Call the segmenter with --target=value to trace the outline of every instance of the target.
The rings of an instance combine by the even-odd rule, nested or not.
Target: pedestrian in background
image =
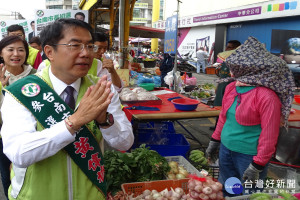
[[[204,49],[203,47],[199,47],[201,48],[196,52],[197,62],[197,71],[198,75],[200,72],[200,68],[202,68],[202,72],[205,74],[206,72],[205,71],[207,63],[207,59],[209,55]]]
[[[163,87],[167,87],[169,86],[165,83],[164,78],[167,74],[169,72],[173,70],[174,64],[173,58],[172,58],[170,54],[166,53],[165,52],[164,57],[163,61],[162,61],[160,66],[161,76],[161,86]]]

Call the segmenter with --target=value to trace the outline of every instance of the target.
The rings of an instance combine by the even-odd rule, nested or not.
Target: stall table
[[[136,110],[125,109],[132,106],[139,106],[139,103],[131,104],[124,105],[124,111],[127,117],[132,123],[135,136],[137,136],[138,123],[142,122],[155,121],[162,121],[169,120],[176,121],[181,126],[197,141],[201,144],[201,142],[196,138],[179,122],[176,120],[185,119],[205,118],[212,117],[216,117],[219,115],[221,107],[211,107],[202,103],[199,104],[195,111],[184,111],[178,110],[174,107],[173,103],[168,100],[170,98],[177,97],[188,98],[183,95],[177,93],[168,89],[162,88],[164,89],[158,89],[152,92],[163,101],[161,105],[151,105],[143,104],[143,106],[154,107],[158,108],[160,111]]]

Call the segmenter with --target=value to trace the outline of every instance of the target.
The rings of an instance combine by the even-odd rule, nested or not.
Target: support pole
[[[179,3],[183,3],[179,0],[177,0],[177,25],[176,29],[177,27],[176,44],[175,49],[176,49],[174,65],[173,73],[174,81],[174,91],[178,93],[179,93],[179,91],[178,80],[176,79],[177,65],[177,53],[178,37],[178,30],[179,22],[178,24],[179,14]]]
[[[152,15],[152,23],[153,23],[159,20],[160,10],[160,0],[153,0]],[[151,41],[151,51],[157,53],[158,53],[158,38],[152,38]]]
[[[120,0],[119,9],[119,65],[121,69],[124,68],[123,50],[124,46],[124,16],[125,4],[125,0]]]

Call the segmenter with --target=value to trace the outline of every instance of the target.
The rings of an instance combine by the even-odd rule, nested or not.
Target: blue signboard
[[[177,15],[174,15],[174,16],[167,18],[166,22],[164,44],[164,53],[175,54],[177,50]]]

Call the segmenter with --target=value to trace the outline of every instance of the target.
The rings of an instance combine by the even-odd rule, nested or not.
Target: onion
[[[212,189],[210,187],[207,187],[203,188],[202,192],[207,195],[211,194],[212,193]]]
[[[209,199],[216,199],[217,198],[217,194],[215,193],[213,193],[209,195]]]
[[[196,185],[194,189],[196,192],[200,193],[201,192],[203,188],[202,185]]]
[[[177,187],[176,189],[175,187],[175,192],[179,194],[181,197],[184,193],[184,192],[182,188]]]
[[[200,200],[201,199],[204,200],[208,200],[210,198],[208,196],[202,193],[199,195]]]
[[[176,179],[176,175],[172,173],[168,174],[168,179],[169,179],[173,180]]]
[[[196,199],[200,196],[199,195],[197,192],[193,191],[191,191],[190,194],[191,197],[195,199]]]
[[[196,184],[194,180],[192,179],[190,179],[188,183],[188,188],[193,190],[195,188]]]
[[[183,174],[179,173],[180,174],[176,174],[176,178],[179,179],[184,179],[185,177]]]
[[[152,190],[151,193],[152,195],[158,193],[158,191],[156,190]]]
[[[154,198],[150,195],[148,195],[143,198],[146,200],[152,200]]]
[[[210,186],[214,192],[218,192],[219,190],[219,186],[217,184],[213,184]]]
[[[178,163],[174,161],[170,161],[172,162],[169,162],[169,166],[172,168],[175,167],[173,168],[178,168]]]
[[[196,180],[195,179],[195,184],[198,185],[203,185],[203,182]]]
[[[164,197],[168,197],[169,196],[169,192],[168,189],[166,189],[160,192],[160,194]]]
[[[159,199],[157,198],[161,197],[163,196],[161,194],[157,192],[158,193],[155,193],[152,195],[153,199]]]
[[[217,185],[220,191],[221,189],[222,191],[223,185],[219,182],[215,182],[215,185]]]
[[[146,196],[151,194],[151,191],[147,189],[144,191],[143,190],[143,195]]]
[[[180,170],[179,168],[179,173],[185,175],[183,176],[188,177],[189,173],[187,170]]]

